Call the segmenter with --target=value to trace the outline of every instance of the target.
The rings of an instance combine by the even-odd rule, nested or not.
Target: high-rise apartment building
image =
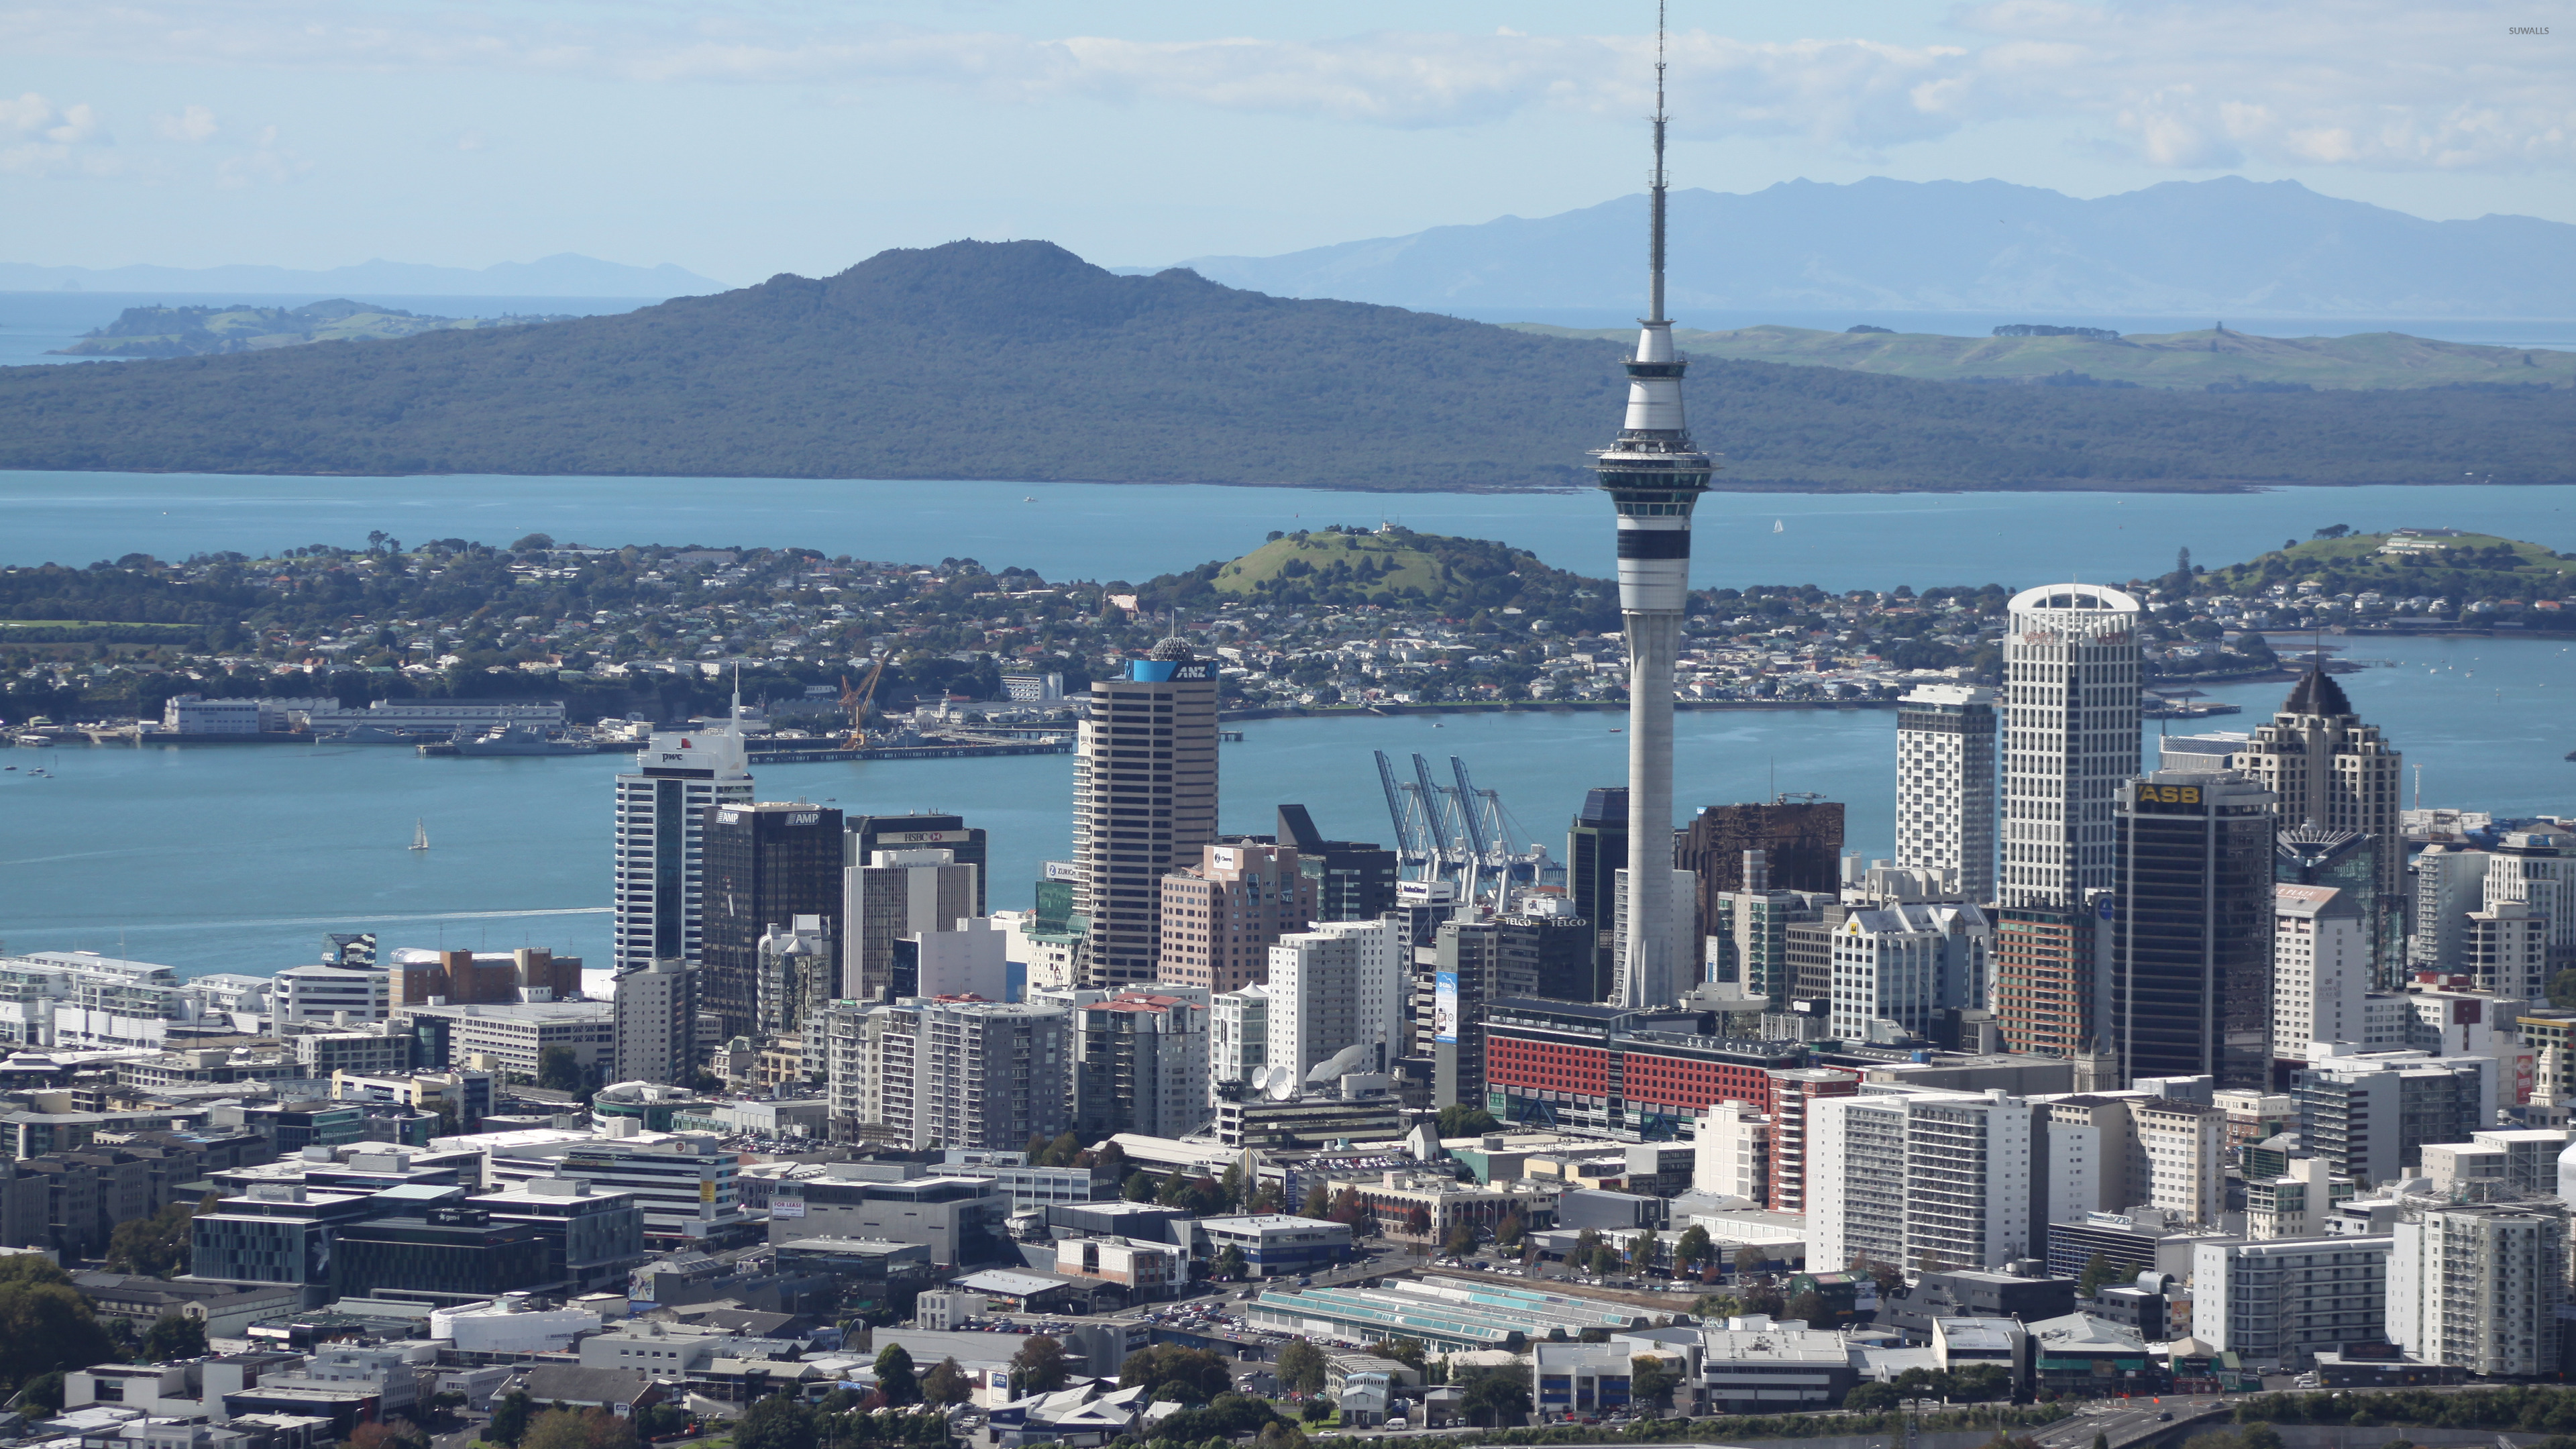
[[[705,731],[655,732],[638,758],[638,769],[615,776],[613,968],[621,972],[640,969],[655,959],[699,960],[702,945],[703,835],[708,807],[751,802],[754,788],[741,735],[729,726]]]
[[[2219,1089],[2263,1087],[2271,1078],[2274,798],[2261,784],[2242,775],[2159,771],[2122,784],[2114,794],[2114,888],[2118,905],[2109,926],[2109,1045],[2130,1080],[2212,1074]]]
[[[2406,975],[2405,928],[2409,907],[2403,899],[2392,899],[2383,891],[2382,857],[2391,848],[2403,853],[2404,841],[2393,836],[2394,846],[2384,845],[2381,838],[2352,831],[2304,824],[2281,823],[2276,833],[2275,878],[2278,883],[2333,888],[2362,922],[2370,989],[2389,990]]]
[[[2346,1344],[2374,1342],[2385,1331],[2391,1237],[2304,1236],[2266,1241],[2206,1240],[2193,1246],[2192,1336],[2247,1363],[2278,1364],[2287,1370],[2305,1369],[2320,1349],[2339,1351]]]
[[[917,953],[908,953],[903,943],[909,936],[956,930],[959,921],[974,917],[973,903],[981,896],[982,866],[958,862],[949,846],[917,846],[878,850],[843,872],[842,920],[844,924],[841,995],[861,1001],[885,1001],[920,992]],[[911,954],[911,971],[902,969]]]
[[[2383,1184],[2420,1165],[2425,1145],[2468,1141],[2495,1122],[2499,1060],[2489,1055],[2436,1056],[2409,1049],[2362,1054],[2342,1047],[2336,1055],[2317,1058],[2291,1076],[2299,1132],[2309,1150],[2329,1163],[2333,1174]]]
[[[2139,772],[2141,675],[2136,631],[2141,607],[2134,597],[2106,586],[2069,583],[2025,590],[2010,601],[2000,705],[2003,818],[2001,899],[2004,905],[2069,911],[2083,908],[2090,892],[2110,888],[2114,876],[2112,798],[2118,786]]]
[[[1194,862],[1216,835],[1218,801],[1217,732],[1218,682],[1213,662],[1195,659],[1186,641],[1168,638],[1148,658],[1129,661],[1122,677],[1093,682],[1080,731],[1074,783],[1075,908],[1090,919],[1082,984],[1116,990],[1153,981],[1160,968],[1160,883],[1178,866]]]
[[[1902,908],[1850,910],[1831,934],[1832,977],[1827,1036],[1844,1041],[1896,1041],[1927,1036],[1939,1006],[1941,969],[1946,937],[1927,922],[1910,921]]]
[[[1071,1011],[1073,1130],[1089,1144],[1122,1132],[1169,1138],[1183,1137],[1206,1123],[1213,1113],[1210,1095],[1210,1000],[1203,987],[1126,991],[1110,995],[1094,991],[1074,994],[1105,999],[1080,1001]]]
[[[889,1136],[914,1149],[936,1144],[951,1149],[1021,1150],[1033,1136],[1051,1139],[1069,1127],[1072,1040],[1069,1011],[1058,1005],[912,998],[878,1010],[889,1020],[876,1041],[879,1110]]]
[[[701,1067],[696,1023],[701,1004],[698,966],[677,958],[658,958],[616,976],[613,1003],[614,1081],[686,1083]]]
[[[1268,1065],[1268,1025],[1271,997],[1268,985],[1258,983],[1211,997],[1209,1032],[1209,1073],[1211,1101],[1218,1083],[1258,1084]]]
[[[2491,909],[2506,902],[2519,902],[2549,921],[2548,948],[2550,973],[2576,967],[2576,836],[2554,830],[2507,833],[2493,851],[2485,882],[2484,907]]]
[[[768,1037],[795,1037],[808,1048],[820,1045],[804,1037],[812,1017],[838,999],[839,954],[829,915],[801,914],[771,925],[756,944],[756,994],[754,1020],[758,1032]]]
[[[1319,923],[1313,930],[1288,935],[1270,949],[1267,1068],[1289,1070],[1301,1084],[1311,1069],[1354,1045],[1382,1044],[1385,1053],[1370,1069],[1381,1070],[1404,1053],[1410,1039],[1410,951],[1393,921]]]
[[[1397,853],[1374,843],[1324,839],[1303,804],[1283,804],[1278,808],[1275,844],[1296,849],[1300,868],[1316,889],[1313,920],[1374,920],[1395,906],[1398,869]]]
[[[1940,872],[1960,900],[1982,904],[1996,900],[1996,831],[1998,818],[1995,693],[1992,689],[1961,685],[1922,685],[1899,699],[1897,741],[1898,765],[1895,866]]]
[[[2038,1227],[2033,1208],[2046,1206],[2033,1191],[2033,1107],[1999,1091],[1985,1094],[1919,1093],[1830,1098],[1811,1104],[1810,1258],[1848,1264],[1858,1260],[1916,1271],[1995,1269],[2031,1253]]]
[[[2408,962],[2410,970],[2458,974],[2468,914],[2485,906],[2486,880],[2496,856],[2470,847],[2435,842],[2426,846],[2410,864]]]
[[[1712,981],[1739,986],[1742,995],[1768,998],[1776,1004],[1792,997],[1793,977],[1788,958],[1788,928],[1795,924],[1821,922],[1823,909],[1834,901],[1824,893],[1769,889],[1761,852],[1748,852],[1743,872],[1744,888],[1718,894],[1714,918],[1706,923]]]
[[[760,941],[766,933],[798,916],[833,917],[841,911],[842,821],[840,810],[808,803],[726,803],[709,807],[702,825],[701,972],[703,1007],[719,1018],[722,1037],[795,1029],[763,1023],[760,1011]]]
[[[2379,988],[2392,988],[2402,967],[2404,856],[2401,822],[2403,759],[2374,725],[2362,725],[2342,687],[2316,663],[2304,674],[2272,721],[2256,728],[2237,758],[2239,768],[2276,795],[2281,828],[2305,826],[2368,836],[2374,841],[2375,890],[2366,905],[2374,959],[2380,963]]]
[[[1759,1205],[1769,1200],[1771,1120],[1743,1102],[1721,1102],[1704,1107],[1694,1118],[1692,1188],[1695,1192],[1742,1198]]]
[[[1823,1068],[1774,1068],[1767,1073],[1771,1116],[1768,1156],[1769,1186],[1763,1201],[1777,1211],[1805,1213],[1809,1206],[1809,1171],[1813,1159],[1811,1142],[1816,1104],[1827,1099],[1857,1095],[1859,1079],[1854,1072]]]
[[[2225,1114],[2212,1105],[2167,1098],[2134,1100],[2130,1107],[2132,1160],[2128,1177],[2140,1205],[2156,1208],[2176,1220],[2216,1225],[2226,1200]]]
[[[1160,889],[1160,982],[1195,986],[1214,992],[1232,991],[1266,978],[1269,948],[1287,933],[1301,930],[1320,919],[1318,881],[1305,872],[1299,849],[1288,845],[1230,842],[1203,846],[1200,861],[1164,877]]]
[[[2562,1328],[2558,1312],[2566,1297],[2567,1218],[2564,1204],[2527,1204],[2430,1207],[2395,1224],[2386,1295],[2385,1337],[2415,1359],[2497,1377],[2524,1377],[2557,1372]]]
[[[1663,929],[1659,933],[1668,944],[1656,957],[1668,963],[1674,999],[1696,987],[1705,978],[1701,946],[1704,939],[1696,929],[1697,909],[1693,899],[1694,877],[1686,869],[1665,871],[1671,879],[1670,888],[1654,897],[1664,903]],[[1627,888],[1627,871],[1617,872],[1612,933],[1613,959],[1622,963],[1614,969],[1610,999],[1629,1001],[1623,973],[1632,957],[1627,945],[1631,925],[1627,913],[1638,894]],[[1660,1001],[1645,1004],[1648,1010],[1670,1004]]]
[[[2520,900],[2505,900],[2485,910],[2468,913],[2460,964],[2477,991],[2508,999],[2535,1001],[2546,999],[2546,986],[2552,973],[2550,943],[2553,919]]]
[[[2276,1059],[2306,1061],[2310,1042],[2358,1042],[2362,1039],[2364,1002],[2372,979],[2368,924],[2360,907],[2342,891],[2327,886],[2274,885],[2273,988],[2273,1054]]]
[[[2106,900],[2089,907],[2061,908],[2003,905],[1997,909],[1988,1003],[2007,1050],[2065,1057],[2090,1051],[2103,1024],[2097,1021],[2097,986],[2110,909]]]

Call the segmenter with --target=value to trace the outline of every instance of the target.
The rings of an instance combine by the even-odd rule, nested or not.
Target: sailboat
[[[1785,524],[1783,520],[1775,519],[1773,530],[1775,534],[1785,533]]]
[[[427,851],[430,847],[429,838],[425,829],[425,824],[416,817],[414,838],[408,849],[415,851]]]

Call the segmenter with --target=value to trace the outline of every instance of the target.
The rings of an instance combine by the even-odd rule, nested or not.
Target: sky
[[[0,0],[0,261],[78,266],[342,265],[374,258],[474,268],[569,251],[642,266],[671,262],[728,283],[835,272],[882,249],[961,239],[1046,238],[1104,265],[1157,265],[1211,253],[1261,255],[1510,215],[1545,216],[1641,190],[1655,46],[1650,0],[1312,0],[1254,5],[1227,0],[544,0]],[[1791,179],[1997,179],[2090,197],[2233,173],[2446,220],[2507,212],[2576,223],[2576,0],[2167,0],[1752,4],[1673,0],[1669,52],[1674,184],[1741,193]]]

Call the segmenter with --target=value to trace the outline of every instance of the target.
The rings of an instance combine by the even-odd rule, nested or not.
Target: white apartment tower
[[[732,726],[701,731],[655,732],[637,758],[639,768],[615,778],[613,965],[620,972],[642,969],[657,959],[697,960],[700,956],[703,823],[707,806],[754,801],[754,788],[740,732]]]
[[[685,1083],[700,1067],[696,1030],[700,999],[700,972],[696,963],[673,958],[656,958],[637,968],[617,973],[613,1001],[614,1081]]]
[[[1374,1043],[1385,1048],[1385,1059],[1371,1067],[1376,1071],[1403,1054],[1409,1041],[1410,949],[1397,921],[1321,922],[1309,931],[1287,935],[1269,950],[1266,1066],[1271,1070],[1287,1068],[1301,1084],[1309,1070],[1351,1046]]]
[[[1814,1101],[1810,1107],[1812,1164],[1808,1180],[1810,1261],[1848,1264],[1856,1258],[1915,1271],[1998,1268],[2029,1253],[2039,1228],[2034,1219],[2034,1107],[1999,1090],[1981,1094],[1933,1093],[1835,1097]]]
[[[1694,1115],[1692,1188],[1694,1192],[1740,1197],[1758,1204],[1768,1201],[1772,1120],[1744,1102],[1726,1101],[1703,1107]]]
[[[2482,908],[2488,902],[2486,881],[2496,858],[2488,851],[2436,842],[2425,847],[2410,865],[2412,922],[2408,943],[2409,969],[2457,973],[2460,969],[2468,913]]]
[[[1258,1083],[1268,1064],[1270,990],[1266,984],[1256,983],[1234,991],[1215,994],[1211,999],[1209,1038],[1209,1071],[1210,1099],[1214,1101],[1216,1084],[1224,1082]]]
[[[2520,902],[2548,921],[2549,971],[2576,968],[2576,836],[2546,830],[2508,833],[2492,854],[2485,881],[2484,906],[2491,910],[2505,902]]]
[[[1986,687],[1923,684],[1899,699],[1895,866],[1940,872],[1960,901],[1987,903],[1996,900],[1996,832],[1998,815],[1995,693]]]
[[[2566,1215],[2560,1204],[2428,1207],[2415,1220],[2396,1223],[2385,1298],[2387,1339],[2420,1360],[2491,1376],[2524,1376],[2555,1372],[2559,1365],[2559,1307],[2565,1298]]]
[[[881,1114],[890,1135],[910,1146],[1018,1151],[1034,1136],[1054,1138],[1069,1126],[1072,1040],[1069,1014],[1061,1005],[913,999],[882,1010],[886,1016],[907,1018],[908,1031],[890,1021],[878,1040]]]
[[[1826,1034],[1842,1041],[1891,1041],[1926,1034],[1940,1005],[1940,987],[1947,936],[1928,921],[1916,922],[1901,908],[1852,909],[1830,935],[1832,993]]]
[[[2306,1061],[2309,1043],[2363,1041],[2363,1001],[2370,989],[2373,974],[2367,922],[2347,892],[2324,886],[2280,884],[2274,885],[2273,1051],[2276,1058]]]
[[[2025,590],[2010,601],[2000,709],[2003,819],[2001,899],[2005,905],[2064,910],[2082,906],[2087,891],[2112,887],[2114,874],[2112,793],[2140,769],[2140,657],[2135,633],[2141,610],[2136,598],[2106,586],[2069,583]]]
[[[1217,829],[1217,676],[1213,662],[1195,659],[1187,642],[1176,638],[1159,643],[1148,658],[1129,660],[1122,677],[1093,682],[1080,731],[1074,777],[1075,910],[1087,915],[1091,926],[1079,981],[1085,987],[1119,990],[1155,981],[1160,971],[1161,882],[1178,868],[1197,864]]]

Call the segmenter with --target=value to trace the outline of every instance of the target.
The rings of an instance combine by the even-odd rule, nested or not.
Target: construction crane
[[[846,750],[866,749],[865,721],[870,703],[885,666],[886,656],[878,654],[864,683],[863,689],[853,693],[846,676],[842,676],[842,693],[838,703],[851,711],[852,727],[841,747]]]
[[[1460,887],[1461,899],[1472,899],[1485,882],[1545,881],[1552,871],[1546,847],[1533,840],[1526,849],[1515,848],[1515,838],[1524,834],[1495,791],[1476,788],[1461,757],[1449,757],[1451,784],[1436,784],[1431,764],[1423,755],[1412,755],[1412,780],[1401,780],[1383,751],[1376,753],[1376,762],[1396,838],[1400,867],[1421,880],[1451,880]]]

